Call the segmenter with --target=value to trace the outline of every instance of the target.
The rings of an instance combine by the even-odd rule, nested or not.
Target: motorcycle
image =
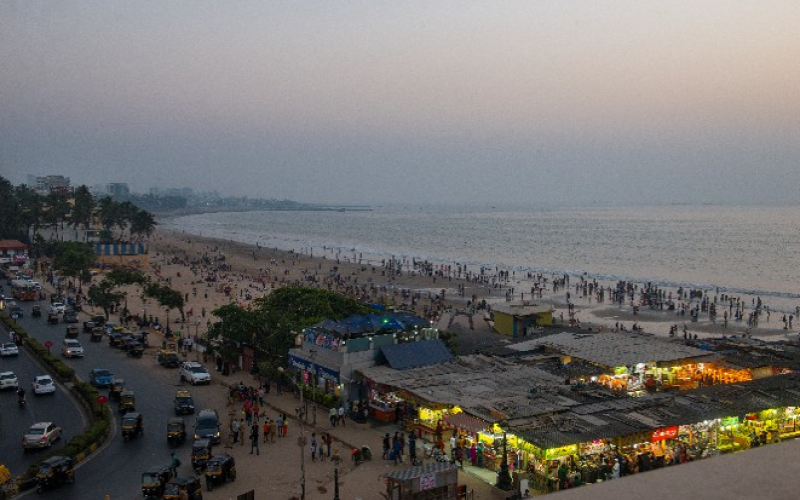
[[[26,405],[26,400],[25,396],[19,396],[18,399],[18,403],[19,407],[24,408]]]

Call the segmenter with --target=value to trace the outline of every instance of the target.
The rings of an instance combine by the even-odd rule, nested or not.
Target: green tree
[[[84,240],[86,240],[86,233],[90,228],[92,223],[95,206],[95,201],[88,188],[84,184],[75,189],[74,194],[74,201],[71,214],[71,225],[77,229],[81,225],[84,230]]]
[[[43,198],[35,190],[23,184],[16,187],[14,192],[22,225],[23,223],[26,237],[23,241],[30,241],[35,243],[39,234],[39,230],[44,222],[44,217],[45,213],[43,203]]]
[[[51,226],[54,233],[54,236],[58,241],[59,227],[63,228],[64,223],[71,210],[67,195],[66,194],[54,191],[49,194],[45,197],[46,210],[44,215],[44,219],[47,224]]]
[[[167,308],[167,315],[172,309],[176,309],[180,312],[182,321],[185,321],[184,306],[184,296],[178,291],[173,289],[168,286],[150,282],[144,288],[144,295],[155,300],[162,307]]]
[[[53,247],[54,267],[59,271],[60,275],[72,278],[79,278],[96,262],[96,256],[94,250],[88,243],[63,241],[65,242],[57,242]]]
[[[125,296],[125,293],[116,289],[117,285],[105,279],[98,284],[92,286],[88,291],[88,297],[92,304],[103,309],[106,320],[109,320],[109,312],[112,306],[121,302]]]
[[[207,335],[208,340],[214,347],[214,351],[218,353],[225,362],[233,362],[238,358],[241,343],[253,344],[254,334],[258,329],[258,315],[253,311],[241,308],[236,304],[227,304],[216,309],[211,313],[221,320],[210,325]]]
[[[153,214],[144,210],[137,210],[133,216],[130,223],[130,231],[132,235],[148,237],[154,232],[156,224]]]

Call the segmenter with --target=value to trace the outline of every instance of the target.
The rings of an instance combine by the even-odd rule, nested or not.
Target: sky
[[[797,204],[800,181],[800,3],[796,0],[650,0],[392,1],[377,0],[297,1],[70,1],[0,0],[0,174],[18,185],[30,175],[67,175],[75,185],[127,182],[134,191],[184,186],[229,195],[341,204],[443,203],[450,204]]]

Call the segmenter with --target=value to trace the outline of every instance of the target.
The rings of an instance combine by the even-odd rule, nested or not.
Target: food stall
[[[422,466],[416,466],[390,472],[384,475],[386,483],[386,498],[390,500],[455,500],[459,498],[458,473],[458,467],[450,463],[438,462],[433,462]]]

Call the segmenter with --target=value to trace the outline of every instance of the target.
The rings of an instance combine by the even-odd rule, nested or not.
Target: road
[[[104,449],[90,457],[76,472],[76,482],[72,485],[64,486],[46,493],[41,496],[67,500],[102,499],[107,494],[114,500],[141,499],[140,483],[141,473],[151,466],[169,464],[171,451],[176,451],[182,463],[181,474],[191,473],[190,460],[191,437],[179,448],[171,448],[166,442],[166,427],[168,419],[175,416],[172,403],[176,391],[182,388],[191,389],[198,411],[203,408],[204,395],[220,388],[213,386],[191,387],[188,383],[180,383],[177,370],[162,368],[155,361],[156,347],[149,347],[141,359],[127,357],[123,351],[109,346],[106,336],[100,343],[89,342],[89,334],[80,333],[78,338],[85,350],[85,358],[63,360],[74,369],[79,378],[87,381],[90,370],[94,368],[107,368],[118,378],[123,378],[127,384],[126,388],[134,391],[136,396],[136,410],[143,415],[144,427],[144,437],[123,443],[121,435],[117,432]],[[52,351],[58,355],[67,325],[62,322],[56,325],[46,323],[46,310],[49,304],[45,301],[40,303],[45,314],[40,318],[30,318],[31,303],[24,304],[25,316],[19,321],[27,331],[41,342],[50,341],[54,343]],[[186,414],[187,434],[193,430],[194,416]],[[111,403],[118,431],[119,423],[115,404]],[[81,314],[79,329],[87,318]]]
[[[26,390],[27,404],[23,409],[18,406],[16,391],[7,390],[0,393],[0,460],[15,474],[25,473],[29,465],[37,461],[40,452],[34,450],[24,454],[21,444],[22,435],[34,422],[51,421],[62,428],[62,443],[66,443],[71,437],[82,432],[87,424],[78,404],[71,400],[62,386],[57,387],[55,394],[36,396],[32,392],[31,382],[34,376],[48,373],[30,358],[26,350],[22,349],[18,357],[0,357],[0,372],[11,371],[17,375],[20,386]],[[0,335],[5,343],[9,337],[6,330],[1,328]]]

